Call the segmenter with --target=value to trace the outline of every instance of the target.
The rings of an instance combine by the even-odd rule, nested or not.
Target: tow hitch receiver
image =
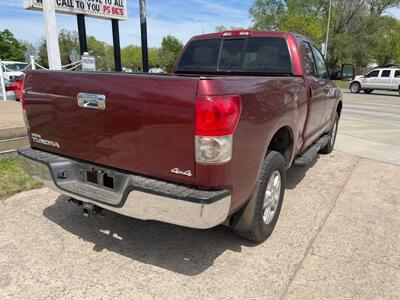
[[[82,207],[83,213],[84,216],[88,218],[97,215],[101,217],[105,216],[104,215],[103,212],[103,208],[99,207],[95,205],[78,200],[71,198],[68,201],[71,203],[76,205]]]

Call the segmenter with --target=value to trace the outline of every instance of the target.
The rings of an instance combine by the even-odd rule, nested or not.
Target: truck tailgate
[[[195,100],[199,78],[188,77],[132,74],[117,74],[46,71],[34,71],[27,74],[25,82],[25,109],[29,125],[29,136],[32,147],[105,166],[136,173],[190,184],[195,183],[194,127]],[[79,106],[77,99],[78,93],[85,93],[105,96],[105,109],[96,109]],[[193,176],[172,173],[172,170],[177,168],[182,171],[189,171]]]

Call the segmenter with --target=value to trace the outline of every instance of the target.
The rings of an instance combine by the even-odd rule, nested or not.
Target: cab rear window
[[[252,37],[248,38],[216,39],[194,41],[187,47],[177,67],[177,72],[237,72],[260,73],[292,73],[292,66],[290,56],[287,44],[283,38],[269,37]]]

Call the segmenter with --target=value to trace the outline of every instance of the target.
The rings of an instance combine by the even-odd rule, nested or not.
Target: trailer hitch
[[[68,199],[69,202],[78,206],[81,207],[83,211],[83,215],[88,218],[92,217],[96,215],[102,217],[104,217],[103,209],[104,211],[104,209],[98,206],[88,203],[72,198]]]

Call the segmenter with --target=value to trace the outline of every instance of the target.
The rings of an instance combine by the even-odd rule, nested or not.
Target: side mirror
[[[355,75],[355,69],[353,64],[344,64],[342,65],[341,76],[341,80],[344,80],[351,81],[354,79]]]

